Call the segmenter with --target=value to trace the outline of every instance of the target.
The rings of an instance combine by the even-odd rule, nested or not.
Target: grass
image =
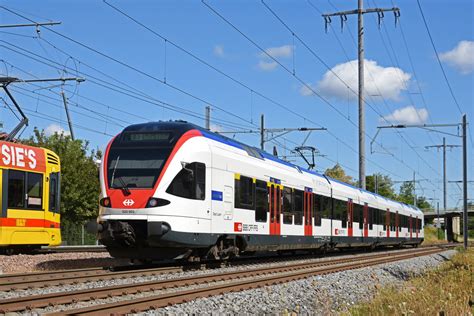
[[[444,236],[444,230],[440,229],[439,233],[440,239],[438,239],[438,233],[436,228],[435,227],[425,226],[424,229],[424,238],[423,245],[427,245],[445,243]]]
[[[351,315],[359,316],[372,315],[474,315],[474,248],[470,248],[466,251],[460,251],[449,261],[445,263],[435,270],[429,272],[423,276],[415,278],[405,283],[400,290],[392,287],[384,288],[377,294],[373,301],[353,307],[346,314]]]

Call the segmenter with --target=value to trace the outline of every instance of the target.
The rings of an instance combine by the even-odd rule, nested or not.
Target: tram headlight
[[[111,207],[111,202],[109,197],[105,197],[105,198],[100,199],[99,204],[104,207]]]

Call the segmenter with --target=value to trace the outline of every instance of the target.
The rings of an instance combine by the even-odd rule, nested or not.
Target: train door
[[[386,237],[390,237],[390,228],[391,228],[390,226],[391,214],[389,209],[386,210],[385,224],[386,230],[387,234],[386,232]]]
[[[351,237],[353,236],[353,200],[351,199],[349,199],[347,203],[347,220],[348,236]]]
[[[368,237],[368,204],[366,203],[364,204],[363,213],[363,235],[364,237]]]
[[[410,239],[412,239],[413,224],[412,223],[412,215],[410,215],[409,220],[409,225]]]
[[[312,236],[312,221],[313,215],[312,217],[313,209],[313,195],[311,191],[309,190],[305,190],[304,195],[304,232],[305,236]]]
[[[270,235],[280,235],[281,228],[280,224],[281,204],[281,190],[279,186],[272,183],[269,188],[269,201],[270,223]]]
[[[400,237],[399,236],[399,215],[398,211],[396,211],[395,218],[395,222],[396,238]]]

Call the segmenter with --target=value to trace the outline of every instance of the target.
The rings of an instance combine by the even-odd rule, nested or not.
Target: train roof
[[[353,190],[359,191],[361,196],[369,196],[380,202],[393,205],[394,204],[400,205],[403,209],[422,213],[421,210],[413,206],[392,200],[372,192],[362,189],[356,187],[312,170],[307,169],[281,159],[267,152],[253,146],[248,145],[230,138],[214,132],[212,132],[195,124],[182,120],[176,120],[174,121],[165,121],[151,122],[131,125],[125,128],[122,132],[141,132],[164,131],[177,131],[177,135],[181,135],[190,130],[199,130],[204,137],[244,150],[251,156],[257,158],[270,160],[295,169],[300,173],[304,172],[310,174],[323,178],[331,184],[333,183],[337,183]]]

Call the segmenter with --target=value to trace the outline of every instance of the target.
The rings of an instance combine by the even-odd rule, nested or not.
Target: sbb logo
[[[234,231],[237,232],[242,232],[242,228],[243,226],[241,222],[235,222],[234,225]]]
[[[4,144],[1,147],[2,161],[5,166],[17,167],[35,169],[37,165],[36,155],[35,151],[31,149],[13,146],[8,145]]]
[[[123,205],[129,207],[131,206],[135,203],[134,200],[130,199],[126,199],[123,201]]]

